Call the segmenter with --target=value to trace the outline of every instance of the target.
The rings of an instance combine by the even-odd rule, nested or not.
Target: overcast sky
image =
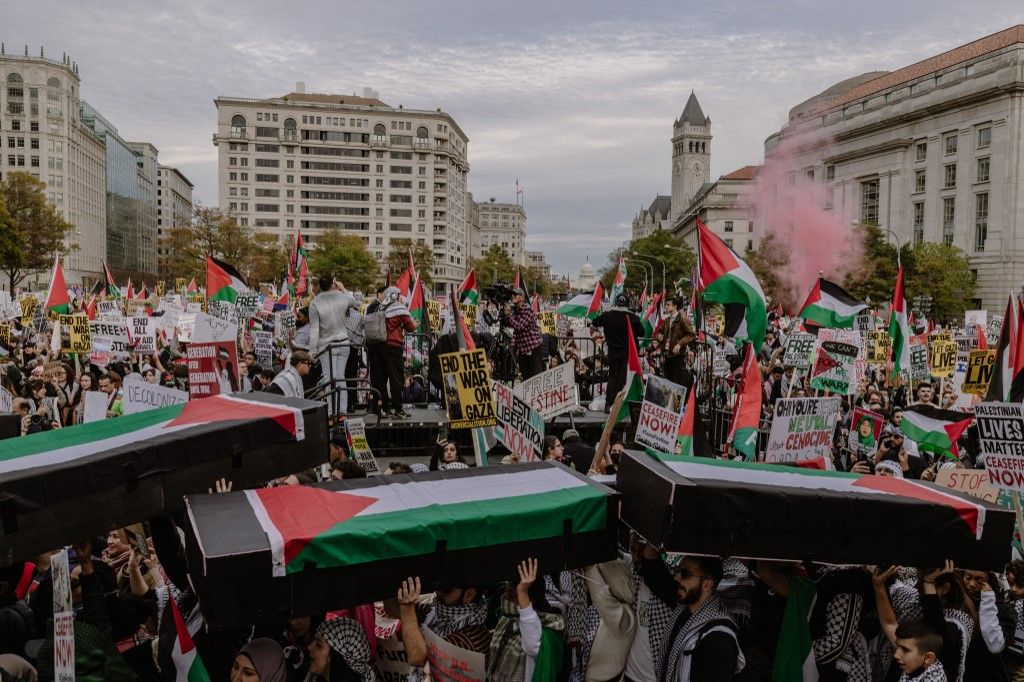
[[[781,9],[759,0],[718,2],[567,0],[496,2],[489,0],[389,0],[354,3],[346,0],[122,2],[8,0],[0,11],[0,37],[9,52],[45,47],[48,57],[67,52],[79,63],[83,95],[131,140],[150,140],[160,151],[160,162],[179,167],[196,185],[196,199],[211,205],[216,202],[215,96],[279,97],[304,80],[308,92],[353,93],[371,85],[391,106],[447,110],[469,135],[470,189],[478,200],[513,201],[516,178],[523,185],[528,222],[527,248],[544,250],[558,273],[575,272],[588,255],[597,266],[626,238],[636,210],[670,188],[671,127],[692,88],[712,121],[712,178],[763,159],[763,139],[783,125],[789,108],[840,80],[870,70],[892,70],[1024,21],[1024,5],[1017,0],[958,3],[945,0],[790,1]]]

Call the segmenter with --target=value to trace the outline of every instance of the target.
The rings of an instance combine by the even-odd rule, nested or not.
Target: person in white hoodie
[[[614,560],[600,564],[586,567],[583,571],[590,597],[601,618],[601,622],[594,640],[586,670],[585,682],[605,682],[619,679],[625,667],[637,628],[637,619],[633,604],[635,597],[635,580],[631,569],[623,560]]]
[[[345,389],[345,370],[351,349],[348,344],[349,336],[346,322],[350,308],[355,307],[354,299],[332,275],[323,275],[318,282],[320,291],[309,305],[309,339],[310,351],[315,355],[319,355],[331,346],[330,353],[322,356],[321,364],[324,370],[323,383],[329,384],[329,390]],[[329,411],[333,414],[336,407],[340,414],[346,413],[348,404],[348,390],[339,390],[335,398],[328,402]]]

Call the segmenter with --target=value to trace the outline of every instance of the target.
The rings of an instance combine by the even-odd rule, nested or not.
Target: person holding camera
[[[615,299],[613,307],[595,318],[591,323],[593,327],[600,328],[604,331],[608,350],[608,363],[610,370],[606,395],[605,412],[608,413],[617,395],[625,386],[627,367],[629,335],[632,334],[635,341],[644,335],[644,329],[639,317],[629,309],[629,297],[620,293]]]
[[[523,380],[529,379],[542,371],[542,339],[538,319],[532,308],[526,300],[525,291],[520,287],[514,287],[511,302],[506,305],[505,313],[510,325],[514,331],[513,343],[517,354],[520,373]]]

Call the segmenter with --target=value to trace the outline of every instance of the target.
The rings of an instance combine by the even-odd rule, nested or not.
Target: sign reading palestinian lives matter
[[[121,317],[108,317],[89,321],[92,349],[97,352],[122,353],[129,353],[129,331],[125,319]]]
[[[851,428],[848,438],[848,448],[860,457],[867,457],[872,455],[876,452],[878,443],[884,424],[884,418],[878,413],[859,407],[855,407],[852,412],[851,419]]]
[[[1005,490],[1024,491],[1024,404],[991,402],[975,405],[975,412],[979,434],[981,455],[991,484]]]
[[[511,387],[496,381],[494,385],[497,426],[495,433],[499,442],[503,443],[513,454],[519,455],[520,461],[532,461],[543,457],[543,441],[545,429],[542,417],[524,401],[513,393]]]
[[[273,331],[255,331],[252,333],[254,342],[254,351],[257,358],[257,362],[261,367],[269,369],[273,367]]]
[[[991,484],[986,471],[978,469],[968,469],[940,468],[936,475],[935,484],[966,493],[976,498],[995,503],[997,502],[1000,494],[999,489]]]
[[[491,426],[496,425],[495,407],[486,354],[484,348],[439,355],[450,430]]]
[[[637,423],[635,438],[637,442],[661,452],[674,453],[683,410],[686,403],[686,388],[680,385],[654,375],[648,375],[646,382],[644,397]]]
[[[776,401],[773,411],[773,418],[764,460],[769,463],[791,462],[816,459],[830,454],[833,436],[839,413],[840,397],[827,397],[825,398],[784,398]]]
[[[189,398],[188,392],[163,386],[134,378],[130,377],[124,380],[122,387],[125,414],[130,414],[169,405],[186,403]]]
[[[486,674],[485,654],[461,648],[440,637],[427,627],[421,627],[427,648],[427,657],[430,667],[430,677],[435,682],[484,682]]]
[[[367,473],[372,475],[381,473],[379,466],[372,452],[367,440],[364,420],[360,418],[350,418],[346,419],[344,423],[349,447],[356,460]]]
[[[835,393],[846,395],[850,394],[856,387],[854,376],[854,366],[859,349],[854,345],[837,341],[823,341],[819,346],[811,374],[810,386],[814,389],[826,390]]]
[[[794,332],[788,337],[783,358],[783,365],[791,367],[805,368],[810,365],[814,352],[814,348],[816,339],[815,335],[807,332]]]
[[[68,556],[68,549],[64,548],[50,557],[53,607],[53,653],[54,681],[59,682],[75,682],[75,651],[74,616]]]
[[[961,392],[983,396],[987,393],[989,384],[995,367],[995,349],[988,350],[972,350],[968,358],[967,367]]]
[[[936,377],[944,379],[948,378],[952,375],[955,368],[958,354],[958,344],[954,341],[938,339],[936,340],[930,340],[928,348],[929,353],[928,362],[931,374]]]
[[[96,421],[100,421],[106,418],[109,404],[109,397],[105,393],[98,391],[85,391],[84,396],[83,423],[90,423]]]
[[[131,344],[135,353],[142,355],[150,355],[156,352],[156,340],[155,331],[156,325],[155,318],[148,316],[133,316],[131,320],[130,335],[131,333]]]
[[[541,415],[542,419],[546,421],[575,407],[578,403],[578,396],[575,381],[574,366],[570,363],[564,363],[521,382],[514,387],[513,392],[522,399]]]
[[[91,343],[90,324],[86,315],[59,315],[58,320],[60,327],[60,344],[61,352],[78,353],[89,353],[92,348]]]
[[[236,342],[238,326],[204,313],[197,313],[191,341],[187,349],[187,362],[189,381],[190,399],[209,397],[217,394],[238,392],[240,386]]]

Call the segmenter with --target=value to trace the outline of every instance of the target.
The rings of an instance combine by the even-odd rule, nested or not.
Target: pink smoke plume
[[[832,140],[785,128],[779,140],[758,173],[753,198],[753,205],[764,237],[773,234],[778,245],[783,247],[787,262],[776,271],[782,288],[779,297],[784,305],[795,307],[803,303],[820,272],[826,278],[841,284],[846,275],[859,271],[862,262],[863,246],[859,232],[851,223],[853,213],[849,206],[845,208],[838,188],[831,202],[831,183],[825,180],[826,170],[821,161],[831,155],[834,147]],[[812,168],[814,172],[813,181],[808,174]]]

